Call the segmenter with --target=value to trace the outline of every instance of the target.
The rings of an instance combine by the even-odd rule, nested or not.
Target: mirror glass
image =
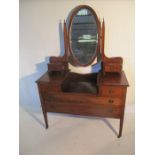
[[[81,65],[85,65],[90,63],[94,58],[96,55],[96,51],[98,39],[98,35],[97,24],[94,16],[89,9],[82,9],[77,12],[77,13],[73,18],[72,23],[70,37],[70,44],[73,55]]]

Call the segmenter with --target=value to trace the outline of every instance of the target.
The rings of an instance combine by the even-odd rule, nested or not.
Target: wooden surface
[[[104,77],[100,79],[103,84],[106,85],[114,85],[129,86],[129,84],[125,75],[124,71],[123,70],[120,74],[118,73],[106,73]],[[68,77],[71,76],[79,75],[80,76],[86,76],[90,74],[83,74],[83,75],[75,73],[70,72],[68,73],[63,72],[65,73],[63,73],[59,72],[55,73],[50,76],[48,72],[47,71],[44,75],[39,78],[36,82],[39,83],[61,83],[68,75]]]
[[[96,116],[114,118],[120,119],[120,131],[118,137],[120,137],[122,133],[124,114],[125,103],[126,91],[128,84],[126,77],[124,72],[122,70],[121,74],[115,73],[107,73],[103,76],[100,75],[100,73],[80,74],[69,72],[53,72],[51,75],[47,72],[39,79],[36,81],[38,85],[41,102],[42,107],[46,125],[46,128],[48,128],[47,112],[52,112],[72,114],[81,115]]]

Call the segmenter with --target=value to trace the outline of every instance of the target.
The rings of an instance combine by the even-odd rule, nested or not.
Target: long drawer
[[[88,95],[72,94],[71,96],[71,93],[58,93],[60,94],[52,93],[45,93],[43,96],[44,102],[46,106],[46,110],[48,111],[55,112],[75,114],[99,116],[110,117],[114,117],[119,118],[121,113],[122,107],[122,102],[121,98],[107,97],[102,97],[90,95],[86,96]]]
[[[108,117],[119,118],[121,114],[122,108],[122,107],[111,106],[99,105],[82,105],[74,104],[76,105],[70,104],[51,104],[53,103],[49,104],[50,103],[46,104],[46,111],[51,112],[65,113],[69,114],[84,115],[97,116]]]
[[[110,105],[121,106],[122,104],[122,98],[120,97],[108,97],[92,95],[87,95],[72,93],[49,93],[45,92],[44,94],[43,92],[43,97],[44,101],[54,103],[52,104],[57,104],[61,103],[65,104],[69,103],[73,104],[90,105],[90,104],[92,105],[97,104],[106,105]]]

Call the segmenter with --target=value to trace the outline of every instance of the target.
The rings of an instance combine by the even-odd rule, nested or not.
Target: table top
[[[123,70],[120,74],[118,73],[106,73],[106,74],[101,80],[104,85],[116,85],[129,86],[129,83],[128,82],[124,71]]]
[[[81,74],[71,72],[65,73],[60,74],[62,73],[58,73],[60,72],[50,74],[47,72],[41,76],[36,82],[39,83],[45,83],[56,84],[60,84],[68,77],[79,77],[79,78],[83,77],[87,77],[95,74],[97,75],[98,73]],[[125,86],[129,86],[129,83],[128,82],[125,74],[123,70],[121,73],[107,73],[100,79],[102,84],[105,85],[116,85]]]

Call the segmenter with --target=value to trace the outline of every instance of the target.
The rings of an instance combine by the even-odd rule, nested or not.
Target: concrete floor
[[[49,129],[46,130],[44,127],[44,123],[42,113],[33,114],[24,110],[23,108],[20,108],[20,155],[134,155],[135,150],[134,145],[134,113],[125,113],[125,118],[124,122],[123,135],[119,140],[116,135],[119,128],[119,121],[115,119],[107,119],[92,117],[85,117],[60,114],[49,113],[48,115],[49,125]]]

